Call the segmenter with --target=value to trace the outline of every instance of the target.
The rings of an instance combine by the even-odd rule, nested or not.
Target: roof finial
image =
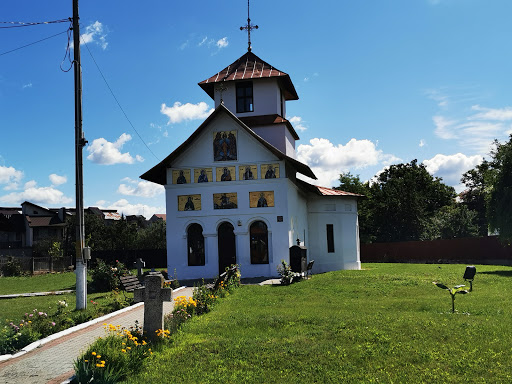
[[[250,53],[251,49],[251,41],[250,36],[252,28],[253,29],[257,29],[259,28],[258,25],[253,25],[251,24],[251,20],[249,14],[250,7],[249,2],[251,0],[248,0],[248,12],[247,25],[240,27],[240,30],[246,30],[248,34],[248,50]]]

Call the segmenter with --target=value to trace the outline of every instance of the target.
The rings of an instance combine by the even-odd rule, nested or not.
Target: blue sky
[[[251,20],[261,28],[252,33],[253,53],[291,76],[300,99],[287,104],[287,116],[302,138],[297,144],[297,158],[311,166],[319,178],[316,184],[335,187],[338,173],[351,171],[366,181],[390,164],[418,160],[425,163],[430,172],[460,190],[460,174],[478,164],[488,154],[494,138],[505,141],[512,130],[511,24],[512,4],[509,0],[365,0],[353,1],[251,0]],[[246,0],[199,0],[194,2],[161,0],[147,2],[82,0],[80,6],[82,41],[83,95],[83,129],[89,145],[84,148],[84,205],[117,209],[126,214],[165,213],[164,189],[138,177],[168,155],[196,129],[212,110],[213,102],[198,84],[246,53],[247,35],[238,28],[247,22]],[[48,207],[74,206],[74,138],[73,71],[63,72],[70,64],[64,59],[68,39],[66,33],[9,53],[4,53],[67,30],[67,23],[0,29],[0,206],[16,206],[26,200]],[[72,0],[0,2],[0,21],[40,22],[72,17]],[[103,79],[102,74],[128,117],[128,122]]]

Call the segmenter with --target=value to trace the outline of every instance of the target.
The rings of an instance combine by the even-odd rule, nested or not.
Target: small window
[[[327,241],[327,249],[328,253],[333,253],[335,252],[334,243],[334,235],[333,224],[328,224],[326,225]]]
[[[188,266],[205,266],[205,253],[203,231],[201,225],[195,223],[195,224],[190,225],[187,231],[187,238],[188,260]]]
[[[253,85],[251,81],[243,81],[245,82],[240,82],[236,84],[236,97],[237,113],[252,112],[254,111],[253,104]]]
[[[269,264],[268,249],[268,233],[267,226],[264,222],[260,221],[255,221],[250,227],[250,248],[251,264]]]

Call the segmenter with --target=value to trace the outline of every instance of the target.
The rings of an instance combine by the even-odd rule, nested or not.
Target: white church
[[[299,99],[290,76],[257,57],[249,47],[248,52],[219,72],[198,84],[215,101],[215,111],[194,131],[192,135],[161,162],[145,173],[140,178],[163,185],[166,191],[167,239],[167,265],[170,273],[175,270],[180,279],[212,278],[220,274],[231,264],[240,264],[242,277],[275,277],[281,260],[290,261],[290,247],[298,244],[307,249],[307,261],[314,260],[313,273],[345,269],[360,269],[360,259],[357,202],[360,195],[313,185],[299,179],[298,174],[311,179],[317,179],[309,166],[296,160],[295,146],[299,136],[286,117],[286,102]]]

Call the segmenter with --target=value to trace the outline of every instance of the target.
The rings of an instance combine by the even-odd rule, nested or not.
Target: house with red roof
[[[168,271],[176,270],[179,279],[211,278],[221,273],[232,263],[240,264],[243,277],[271,277],[277,275],[277,268],[282,259],[290,263],[290,248],[298,244],[306,248],[308,260],[315,260],[314,273],[345,269],[360,269],[360,261],[357,204],[360,195],[312,185],[300,179],[300,175],[313,179],[317,178],[308,165],[297,160],[295,149],[299,136],[286,116],[286,103],[299,98],[289,75],[259,58],[250,49],[230,65],[198,84],[215,101],[215,110],[187,139],[162,161],[142,175],[142,179],[164,185],[166,189],[167,242]]]

